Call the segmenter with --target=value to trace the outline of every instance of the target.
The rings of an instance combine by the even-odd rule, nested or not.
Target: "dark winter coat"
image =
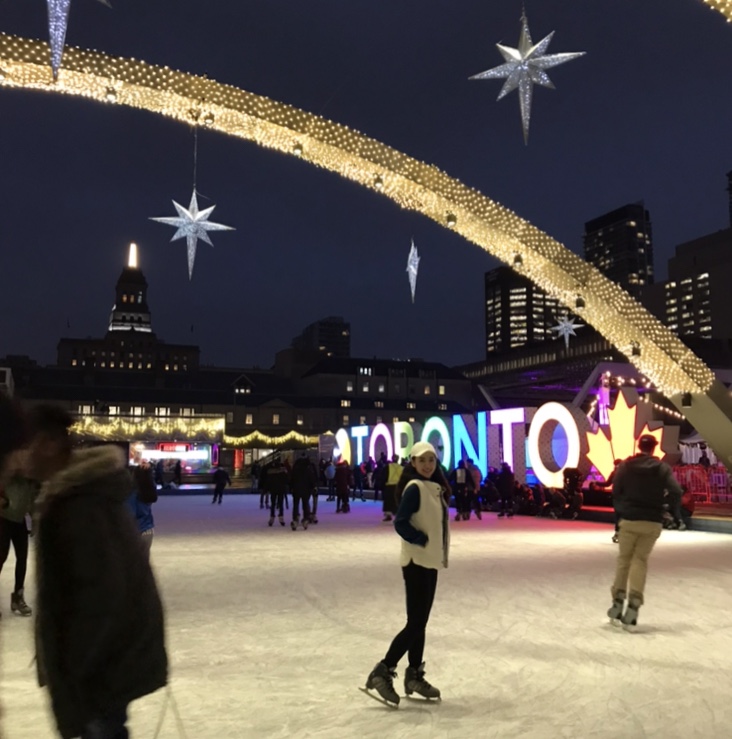
[[[509,498],[514,494],[515,481],[515,477],[509,466],[502,466],[502,467],[497,476],[496,486],[501,497],[505,498]]]
[[[36,637],[39,683],[48,687],[59,732],[64,739],[80,736],[86,723],[164,686],[167,681],[167,659],[165,647],[163,610],[149,563],[129,508],[130,480],[121,451],[115,447],[98,447],[74,452],[69,465],[45,484],[37,504],[37,576],[38,580]]]
[[[300,457],[294,463],[290,479],[292,492],[299,495],[310,495],[317,487],[317,475],[314,467],[310,462],[307,457]]]
[[[272,495],[278,495],[285,494],[287,491],[289,474],[284,466],[280,464],[266,467],[266,474],[263,478],[263,488]]]
[[[346,495],[349,493],[352,482],[352,474],[349,466],[344,463],[339,463],[336,467],[335,482],[336,492],[340,495]]]
[[[213,482],[217,490],[223,490],[227,484],[231,486],[231,480],[229,475],[227,471],[219,467],[215,471],[213,474]]]
[[[674,477],[670,467],[651,455],[641,453],[627,459],[617,468],[613,484],[613,500],[615,509],[620,519],[648,521],[661,523],[663,521],[664,503],[668,503],[672,511],[676,510],[683,489]],[[667,490],[669,497],[664,496]]]

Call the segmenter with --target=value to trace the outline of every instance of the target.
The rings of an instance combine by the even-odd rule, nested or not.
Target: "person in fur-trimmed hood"
[[[163,610],[153,575],[127,503],[132,483],[120,448],[109,446],[72,451],[68,430],[73,420],[66,411],[50,405],[36,407],[31,417],[30,463],[34,478],[44,483],[36,505],[37,527],[37,576],[38,580],[36,637],[39,683],[48,688],[58,729],[64,739],[95,737],[125,739],[128,703],[162,687],[167,683],[167,657],[165,648]]]

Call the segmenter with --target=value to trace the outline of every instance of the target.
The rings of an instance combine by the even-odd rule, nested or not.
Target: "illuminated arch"
[[[47,43],[0,34],[0,85],[73,95],[103,102],[148,110],[190,124],[198,124],[306,160],[383,194],[406,209],[414,210],[457,232],[518,271],[569,308],[591,324],[676,403],[710,443],[719,457],[732,463],[732,401],[710,370],[683,342],[623,290],[574,253],[514,213],[443,172],[346,127],[273,100],[210,80],[135,60],[114,57],[91,51],[67,48],[57,83],[52,80]],[[720,10],[732,18],[732,2],[725,2]],[[712,419],[725,430],[711,428]]]

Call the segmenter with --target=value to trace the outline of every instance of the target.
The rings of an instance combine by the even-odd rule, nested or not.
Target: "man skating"
[[[640,453],[624,461],[616,470],[613,487],[613,502],[619,522],[619,548],[615,578],[611,591],[613,603],[607,614],[614,624],[632,628],[637,624],[638,612],[644,601],[644,592],[649,556],[661,532],[664,512],[664,503],[670,502],[674,511],[683,490],[674,477],[670,467],[652,456],[658,441],[651,435],[642,435],[638,443]],[[668,502],[665,497],[666,491],[669,496]]]

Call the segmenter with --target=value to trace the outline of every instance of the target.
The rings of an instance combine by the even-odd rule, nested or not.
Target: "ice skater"
[[[400,699],[393,685],[399,660],[407,653],[409,664],[405,672],[404,686],[407,697],[415,693],[427,699],[440,699],[440,691],[426,681],[423,658],[426,629],[436,590],[438,569],[448,566],[449,538],[449,502],[450,488],[438,461],[434,447],[429,442],[418,442],[411,450],[411,462],[404,470],[396,488],[396,497],[400,501],[394,524],[396,531],[402,537],[401,563],[406,593],[407,623],[394,639],[382,661],[378,662],[367,678],[365,691],[375,690],[387,705],[398,706]]]
[[[11,595],[11,611],[17,615],[28,617],[32,615],[32,610],[27,604],[24,597],[24,586],[27,569],[29,533],[25,518],[32,514],[33,507],[40,488],[39,484],[27,476],[27,452],[19,449],[9,456],[6,469],[9,478],[4,485],[0,483],[0,572],[8,557],[11,542],[15,553],[14,589]]]
[[[227,485],[231,486],[231,480],[227,471],[219,466],[213,474],[214,492],[212,502],[212,504],[216,503],[221,504],[224,490]]]
[[[275,521],[275,510],[278,514],[278,519],[281,526],[285,526],[284,513],[284,502],[288,487],[289,475],[280,458],[276,457],[268,468],[266,473],[264,485],[270,496],[270,516],[268,524],[271,528]]]
[[[607,614],[613,624],[633,628],[637,623],[639,609],[644,602],[644,593],[649,556],[661,533],[666,491],[673,507],[677,507],[682,491],[669,466],[652,456],[658,441],[651,435],[641,435],[638,444],[640,453],[624,461],[616,470],[613,487],[613,501],[619,520],[619,549],[614,582],[611,588],[613,602]],[[626,597],[628,602],[624,611]]]
[[[515,484],[515,477],[509,464],[504,461],[498,474],[497,485],[500,497],[500,511],[497,518],[502,518],[505,516],[512,518],[514,514],[514,503],[513,499]]]

